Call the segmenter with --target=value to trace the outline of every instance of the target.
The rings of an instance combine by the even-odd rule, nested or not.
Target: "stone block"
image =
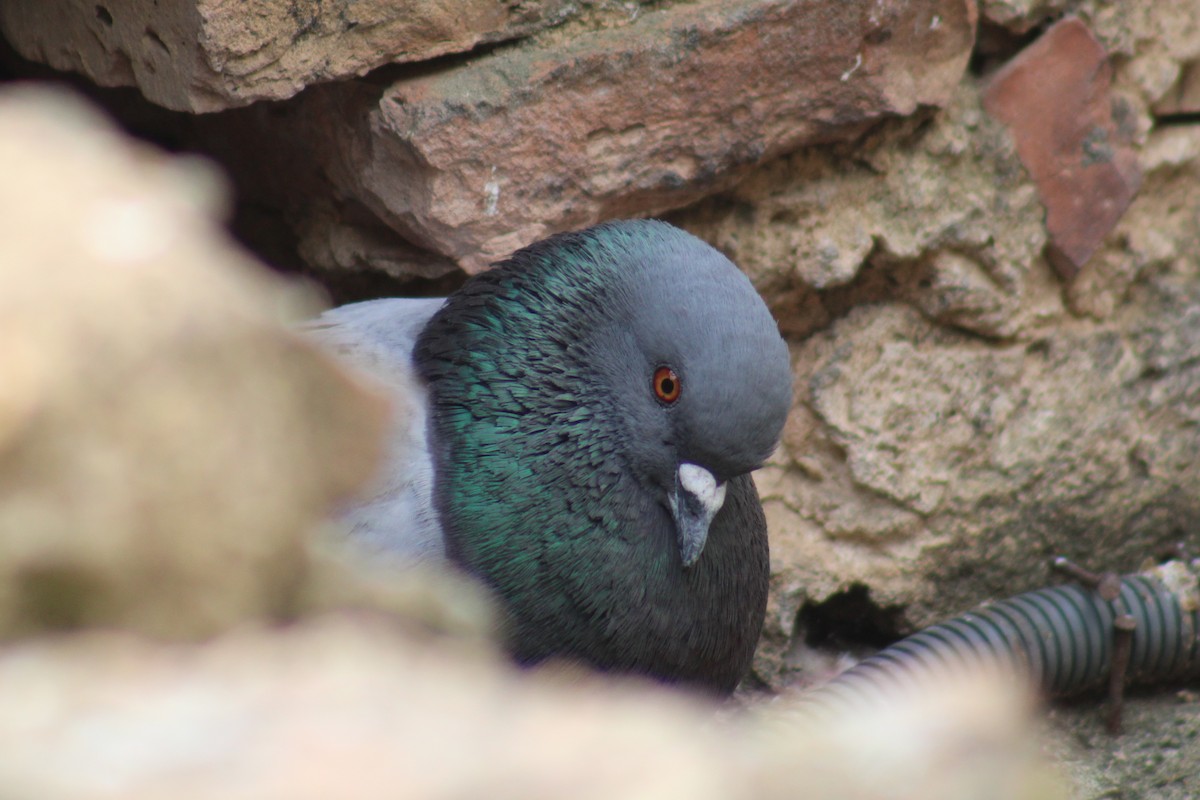
[[[425,60],[524,35],[564,19],[574,7],[565,0],[501,3],[484,0],[450,0],[446,2],[392,2],[388,0],[299,0],[257,0],[251,4],[230,0],[9,0],[0,6],[0,31],[24,57],[58,69],[80,72],[102,86],[136,86],[149,100],[174,110],[208,112],[292,96],[310,84],[361,75],[384,64]]]
[[[344,196],[365,205],[387,225],[420,247],[444,254],[471,272],[549,233],[613,217],[663,213],[729,185],[748,168],[806,144],[854,137],[880,119],[947,103],[966,67],[974,35],[975,7],[969,0],[813,3],[794,0],[705,1],[643,13],[631,24],[500,50],[457,65],[397,81],[378,93],[333,87],[306,96],[300,130],[312,130],[316,153]]]

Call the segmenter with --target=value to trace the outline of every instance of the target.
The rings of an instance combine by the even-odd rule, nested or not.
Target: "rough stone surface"
[[[1064,784],[1043,766],[1030,724],[1028,700],[997,685],[965,682],[936,696],[881,704],[873,712],[838,716],[816,726],[775,713],[715,718],[711,707],[643,685],[611,685],[585,676],[544,670],[532,676],[460,648],[423,646],[380,627],[327,619],[282,633],[245,630],[202,646],[157,646],[122,635],[87,634],[56,643],[24,645],[0,653],[0,777],[6,798],[289,798],[453,798],[476,797],[690,800],[772,800],[802,796],[816,800],[1055,800],[1066,797]]]
[[[980,7],[981,17],[988,22],[1008,28],[1018,33],[1026,33],[1052,15],[1059,14],[1071,4],[1070,0],[981,0]]]
[[[997,344],[936,326],[908,307],[894,303],[860,307],[796,349],[800,404],[790,418],[779,462],[758,476],[771,529],[776,590],[760,664],[768,680],[791,641],[797,607],[864,585],[878,606],[907,609],[907,623],[919,626],[965,610],[986,599],[1010,595],[1054,581],[1045,564],[1058,553],[1113,568],[1131,569],[1172,541],[1190,535],[1200,511],[1200,469],[1194,456],[1200,449],[1200,285],[1194,273],[1162,275],[1133,291],[1125,304],[1106,324],[1063,322],[1063,329],[1027,340]]]
[[[808,149],[777,161],[752,174],[731,191],[671,215],[670,219],[716,245],[744,269],[766,297],[786,334],[799,338],[823,327],[852,305],[901,294],[938,322],[1001,338],[1062,312],[1039,256],[1046,240],[1041,207],[1003,128],[982,112],[976,87],[965,83],[936,118],[895,121],[852,145]]]
[[[0,597],[0,638],[42,629],[106,623],[169,636],[204,635],[247,618],[284,616],[306,571],[306,532],[370,476],[384,419],[384,404],[284,326],[284,316],[302,307],[297,296],[231,246],[214,221],[219,193],[210,171],[170,159],[128,143],[76,100],[9,89],[0,100],[0,336]]]
[[[295,101],[282,104],[264,104],[184,121],[182,138],[193,148],[217,159],[231,174],[243,203],[238,225],[259,250],[282,250],[271,258],[278,264],[295,267],[297,260],[332,284],[354,277],[382,276],[398,285],[417,279],[433,280],[459,271],[453,259],[406,242],[369,210],[360,198],[342,191],[330,176],[341,173],[333,143],[352,134],[345,118],[303,114],[310,101],[300,105]],[[360,94],[368,89],[362,84],[342,84],[327,90],[336,93]],[[308,96],[326,90],[317,86]]]
[[[238,0],[141,0],[114,2],[85,0],[9,0],[0,6],[0,31],[24,57],[58,69],[80,72],[102,86],[136,86],[149,100],[175,110],[205,112],[291,97],[307,85],[355,76],[385,64],[425,60],[524,35],[562,20],[574,7],[564,0],[501,3],[472,0],[397,3],[392,0],[315,0],[256,2],[251,9]]]
[[[1087,268],[1066,289],[1065,297],[1072,312],[1104,319],[1117,313],[1140,278],[1168,269],[1190,269],[1200,246],[1200,199],[1194,189],[1195,181],[1200,179],[1200,127],[1192,125],[1158,129],[1149,134],[1139,156],[1145,176],[1141,190],[1104,247],[1092,259]]]
[[[984,95],[984,107],[1012,130],[1020,157],[1035,181],[1047,213],[1046,226],[1050,237],[1048,257],[1064,279],[1072,279],[1091,257],[1128,207],[1140,184],[1141,172],[1130,142],[1135,131],[1130,125],[1123,130],[1113,118],[1110,93],[1111,73],[1107,54],[1082,21],[1072,16],[1057,23],[1011,61],[992,79]]]
[[[1162,116],[1195,114],[1200,113],[1200,61],[1190,61],[1185,63],[1181,69],[1176,84],[1154,105],[1154,113]]]
[[[549,233],[616,216],[657,213],[685,204],[726,185],[745,168],[810,142],[853,136],[878,119],[946,103],[964,70],[973,38],[975,10],[970,0],[925,0],[908,3],[811,3],[794,0],[742,0],[732,3],[709,1],[646,12],[628,25],[496,52],[454,67],[399,81],[380,93],[332,88],[308,95],[299,131],[323,143],[316,149],[341,192],[420,247],[449,256],[471,272]]]

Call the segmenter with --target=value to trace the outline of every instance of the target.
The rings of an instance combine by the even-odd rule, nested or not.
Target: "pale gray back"
[[[366,301],[333,308],[302,327],[304,331],[337,356],[381,384],[393,403],[393,418],[384,464],[371,487],[341,517],[355,542],[371,552],[410,561],[444,560],[445,554],[442,529],[433,505],[433,469],[427,441],[427,392],[411,361],[414,342],[432,315],[445,303],[444,298],[422,299],[395,298]]]

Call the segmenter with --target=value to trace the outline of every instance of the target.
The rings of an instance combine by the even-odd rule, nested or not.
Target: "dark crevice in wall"
[[[881,649],[899,640],[907,629],[904,619],[904,609],[899,606],[881,606],[872,599],[868,587],[857,583],[821,602],[809,603],[800,608],[794,621],[793,640],[812,648],[841,651],[876,650]]]
[[[1164,114],[1153,117],[1155,127],[1169,127],[1195,125],[1200,124],[1200,111],[1191,112]]]
[[[296,100],[257,103],[252,107],[198,115],[168,110],[148,101],[135,88],[100,88],[79,74],[58,71],[24,59],[0,37],[0,83],[21,81],[62,86],[83,96],[102,109],[117,126],[132,137],[172,153],[200,155],[216,163],[230,180],[234,194],[234,208],[227,228],[237,241],[277,272],[302,276],[322,287],[334,304],[392,295],[442,296],[456,289],[466,277],[457,271],[438,279],[401,278],[378,271],[323,271],[309,268],[298,255],[298,236],[277,204],[256,195],[246,174],[227,158],[231,152],[250,164],[256,160],[243,150],[256,144],[222,141],[228,120],[239,114],[286,114]],[[418,65],[425,70],[443,68],[455,59],[449,57]],[[398,76],[403,70],[396,67],[391,73]]]
[[[886,256],[878,245],[864,260],[851,282],[821,290],[815,289],[790,276],[759,287],[761,293],[770,300],[772,313],[780,323],[783,335],[792,342],[800,341],[815,333],[826,329],[858,307],[882,303],[897,302],[915,304],[914,299],[917,293],[928,289],[931,281],[931,267],[925,260],[899,260]],[[965,330],[970,335],[979,335],[975,331]],[[940,320],[933,321],[940,325],[948,324]]]
[[[1048,27],[1061,18],[1061,14],[1047,17],[1025,32],[1017,32],[982,18],[978,25],[976,43],[970,59],[968,69],[969,73],[978,78],[987,78],[1023,49],[1039,37]]]

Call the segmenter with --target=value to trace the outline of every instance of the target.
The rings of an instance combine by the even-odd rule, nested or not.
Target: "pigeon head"
[[[777,443],[791,401],[789,354],[772,318],[746,277],[715,249],[683,231],[657,221],[624,221],[546,239],[469,281],[431,320],[416,343],[415,361],[430,391],[430,426],[436,472],[435,499],[451,557],[492,585],[509,607],[517,654],[530,662],[554,654],[574,655],[596,664],[731,689],[748,665],[762,620],[767,572],[765,523],[748,473],[761,465]]]
[[[626,438],[626,455],[636,476],[657,492],[674,517],[684,566],[689,567],[702,555],[708,524],[723,502],[725,482],[760,467],[776,445],[790,405],[791,383],[787,348],[765,306],[746,277],[719,252],[694,237],[660,223],[645,222],[631,229],[601,230],[603,254],[582,250],[592,263],[607,258],[619,288],[613,292],[607,330],[596,330],[594,361],[622,402],[615,406]]]

